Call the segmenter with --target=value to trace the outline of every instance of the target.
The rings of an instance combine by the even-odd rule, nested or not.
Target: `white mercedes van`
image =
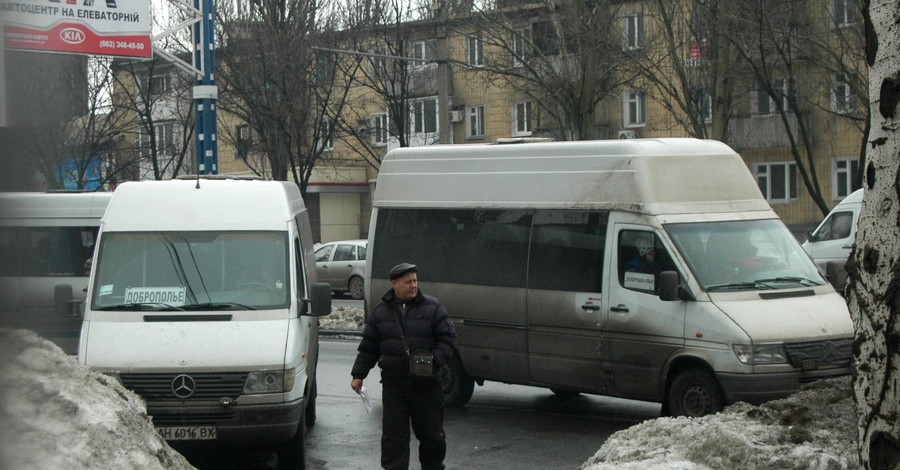
[[[143,397],[156,427],[166,440],[276,448],[281,468],[305,468],[305,427],[315,422],[316,370],[318,355],[318,317],[330,313],[330,285],[316,284],[312,235],[307,211],[296,184],[257,180],[195,179],[126,183],[118,186],[102,220],[81,333],[78,361],[114,377]]]
[[[816,264],[838,291],[842,291],[846,283],[846,271],[844,267],[849,257],[856,236],[858,221],[861,210],[863,195],[863,189],[859,189],[847,196],[834,207],[820,224],[811,232],[802,246]]]
[[[466,403],[476,384],[487,380],[544,387],[561,394],[590,393],[661,402],[664,414],[700,416],[739,400],[756,403],[789,395],[806,382],[850,373],[853,327],[846,304],[824,278],[762,196],[742,157],[721,142],[687,139],[639,139],[606,141],[496,145],[462,145],[395,149],[383,160],[376,187],[369,242],[366,299],[379,299],[389,288],[389,268],[402,261],[417,264],[421,288],[445,303],[458,332],[459,354],[446,375],[445,394],[448,403]]]

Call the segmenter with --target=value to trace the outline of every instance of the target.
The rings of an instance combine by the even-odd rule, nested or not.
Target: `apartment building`
[[[446,144],[487,143],[533,139],[559,140],[691,136],[725,141],[742,155],[768,201],[799,238],[831,208],[857,187],[867,104],[859,9],[854,0],[797,0],[756,3],[726,2],[728,6],[714,11],[693,0],[619,0],[604,2],[532,2],[498,1],[493,11],[455,10],[452,15],[435,11],[435,18],[341,32],[334,45],[320,51],[329,76],[349,84],[346,103],[326,126],[319,143],[327,156],[316,168],[307,190],[307,203],[313,211],[320,241],[365,237],[379,161],[392,147]],[[249,174],[255,130],[226,113],[219,112],[219,131],[235,137],[219,139],[219,173]]]

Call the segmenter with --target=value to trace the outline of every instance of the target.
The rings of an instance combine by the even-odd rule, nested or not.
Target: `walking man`
[[[391,288],[374,308],[368,317],[352,371],[351,387],[359,394],[369,372],[377,363],[381,369],[381,380],[383,387],[383,424],[381,465],[386,470],[407,470],[409,466],[410,422],[419,444],[419,458],[422,470],[444,470],[443,462],[446,452],[446,441],[443,427],[444,409],[441,376],[441,367],[449,363],[455,352],[456,333],[447,311],[437,298],[422,293],[418,288],[417,266],[403,262],[390,270]]]

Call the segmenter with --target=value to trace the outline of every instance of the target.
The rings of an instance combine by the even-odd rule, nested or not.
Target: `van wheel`
[[[672,416],[682,416],[697,417],[715,413],[721,411],[723,404],[722,394],[716,381],[708,372],[700,369],[688,369],[679,374],[673,381],[670,386],[667,399],[668,410]]]
[[[278,470],[305,470],[306,466],[306,439],[305,441],[306,428],[304,424],[304,419],[300,420],[297,430],[293,438],[278,447],[277,452]]]
[[[307,393],[307,402],[305,414],[305,425],[308,427],[313,427],[316,422],[316,409],[317,389],[317,385],[315,381],[313,381],[310,388]]]
[[[458,406],[466,404],[470,400],[474,390],[474,380],[466,374],[458,357],[454,356],[449,364],[443,367],[442,382],[444,398],[444,402],[448,405],[453,406]]]
[[[352,299],[356,300],[360,300],[364,298],[364,280],[359,277],[354,277],[349,280],[348,286],[348,290],[350,295]]]

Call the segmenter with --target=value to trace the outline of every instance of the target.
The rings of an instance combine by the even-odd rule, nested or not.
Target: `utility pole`
[[[214,0],[193,0],[192,5],[183,0],[169,0],[172,4],[190,17],[184,22],[154,37],[154,41],[174,33],[185,27],[191,27],[193,42],[192,64],[188,64],[180,58],[162,49],[155,49],[156,53],[171,62],[177,67],[194,76],[193,101],[195,116],[195,149],[197,174],[218,174],[217,123],[217,87],[215,81],[216,64],[215,59],[214,16]]]

